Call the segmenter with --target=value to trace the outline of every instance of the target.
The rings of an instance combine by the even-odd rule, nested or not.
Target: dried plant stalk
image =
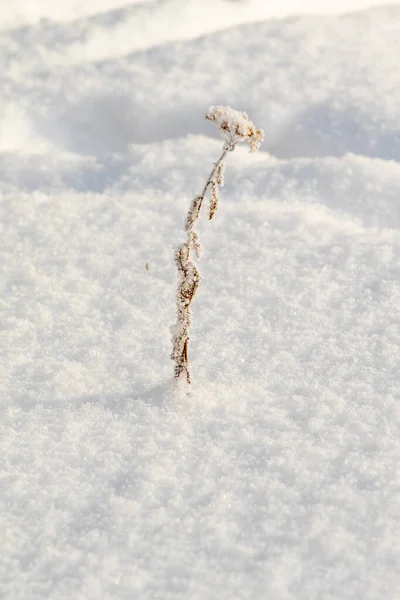
[[[203,201],[209,188],[211,189],[209,208],[209,220],[213,218],[218,207],[219,197],[219,187],[224,186],[224,163],[227,153],[234,150],[237,143],[248,140],[252,151],[257,151],[263,138],[263,130],[257,130],[246,114],[235,110],[229,107],[217,106],[210,108],[206,115],[207,119],[217,124],[224,138],[223,150],[212,170],[200,195],[196,196],[192,202],[185,223],[186,240],[176,249],[175,260],[178,272],[177,309],[177,323],[171,328],[173,347],[171,357],[175,364],[174,369],[174,375],[176,380],[191,384],[191,379],[189,355],[190,328],[192,321],[191,306],[200,282],[200,276],[192,257],[192,251],[199,259],[201,254],[201,248],[196,227]]]

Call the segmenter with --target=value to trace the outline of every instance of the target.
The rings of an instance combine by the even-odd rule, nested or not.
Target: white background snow
[[[64,0],[2,0],[0,7],[0,353],[0,597],[5,600],[394,600],[400,597],[400,370],[400,3],[358,1],[180,0]],[[214,126],[203,119],[209,104],[227,104],[246,112],[267,137],[258,155],[239,148],[229,156],[219,212],[211,223],[204,219],[199,227],[205,253],[199,267],[203,277],[195,303],[191,352],[194,389],[189,399],[171,394],[170,326],[175,320],[176,275],[172,247],[183,240],[183,224],[190,201],[200,190],[223,145]]]

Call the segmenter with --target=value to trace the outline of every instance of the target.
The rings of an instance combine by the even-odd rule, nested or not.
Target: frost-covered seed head
[[[211,121],[215,122],[218,126],[226,142],[233,145],[238,142],[249,141],[251,152],[257,151],[264,137],[264,133],[262,129],[256,129],[255,125],[250,121],[246,113],[235,110],[228,106],[211,106],[206,114],[206,118]]]

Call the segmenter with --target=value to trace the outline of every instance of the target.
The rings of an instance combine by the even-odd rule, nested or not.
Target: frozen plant
[[[219,189],[224,183],[224,163],[227,153],[234,150],[239,142],[249,142],[251,152],[257,151],[263,138],[263,131],[256,129],[254,125],[249,119],[246,113],[222,106],[211,106],[205,118],[214,122],[219,128],[224,139],[222,152],[212,170],[200,195],[196,196],[192,202],[188,212],[185,224],[186,240],[176,249],[175,260],[178,270],[177,311],[177,323],[171,328],[173,347],[171,357],[175,364],[174,371],[175,379],[190,385],[191,381],[189,354],[190,327],[192,322],[192,318],[190,306],[195,296],[200,280],[200,276],[196,265],[193,259],[193,252],[199,259],[201,254],[201,248],[198,234],[196,230],[196,225],[206,193],[210,189],[208,213],[210,221],[214,216],[219,204]]]

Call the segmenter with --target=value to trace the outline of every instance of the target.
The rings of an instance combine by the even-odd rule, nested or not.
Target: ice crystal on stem
[[[245,113],[223,106],[211,106],[206,115],[207,119],[217,124],[224,139],[224,143],[221,155],[215,164],[200,195],[194,198],[189,209],[185,224],[186,240],[176,249],[175,260],[178,272],[177,309],[177,323],[171,328],[173,348],[171,357],[175,364],[174,373],[175,379],[187,385],[191,385],[191,377],[189,359],[190,328],[192,320],[191,310],[190,306],[193,301],[200,282],[200,276],[195,263],[192,258],[192,251],[199,258],[201,254],[201,248],[196,227],[203,201],[209,188],[211,189],[209,205],[209,220],[213,218],[218,207],[219,199],[219,187],[224,186],[224,163],[227,153],[234,150],[237,143],[246,141],[250,143],[250,152],[257,151],[263,138],[263,131],[256,128]]]

